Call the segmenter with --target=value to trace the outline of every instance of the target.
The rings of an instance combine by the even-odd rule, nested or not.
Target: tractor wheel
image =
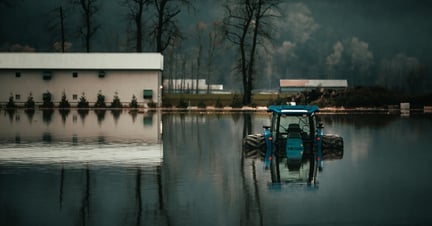
[[[243,140],[243,148],[245,157],[257,157],[262,156],[262,153],[265,153],[265,143],[264,136],[261,134],[250,134],[252,135],[247,135]]]
[[[323,138],[322,150],[323,152],[323,157],[325,160],[336,159],[342,159],[343,155],[344,145],[343,138],[337,135],[333,135],[332,134],[328,135],[324,135]]]
[[[343,149],[343,138],[337,135],[329,134],[323,136],[323,149]]]

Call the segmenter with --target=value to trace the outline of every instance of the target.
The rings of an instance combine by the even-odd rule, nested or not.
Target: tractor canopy
[[[268,112],[272,112],[277,114],[296,115],[302,115],[306,114],[307,115],[311,115],[319,111],[319,110],[318,106],[312,105],[272,105],[268,107]]]

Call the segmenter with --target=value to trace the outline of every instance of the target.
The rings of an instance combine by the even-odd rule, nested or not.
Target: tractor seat
[[[299,124],[289,124],[287,131],[288,133],[292,132],[296,132],[300,133],[301,131]]]
[[[302,138],[302,134],[301,136],[302,129],[301,131],[299,124],[289,124],[287,131],[288,135],[287,137],[290,138]]]

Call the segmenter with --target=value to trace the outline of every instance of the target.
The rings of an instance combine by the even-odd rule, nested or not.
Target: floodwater
[[[265,170],[261,158],[243,158],[241,141],[245,134],[260,133],[263,125],[269,125],[270,117],[265,113],[198,113],[162,112],[94,111],[80,112],[76,111],[26,112],[20,110],[13,112],[2,110],[0,116],[0,225],[354,225],[432,225],[432,219],[432,183],[430,175],[432,171],[432,152],[430,146],[432,135],[432,115],[413,115],[406,117],[395,115],[321,115],[325,133],[338,134],[344,138],[344,158],[325,161],[323,171],[318,173],[316,185],[301,183],[272,183],[269,170]]]

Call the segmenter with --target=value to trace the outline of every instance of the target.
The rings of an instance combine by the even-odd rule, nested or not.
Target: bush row
[[[116,92],[112,101],[108,107],[105,101],[105,97],[100,90],[97,95],[97,99],[95,103],[92,107],[97,108],[122,108],[123,106],[118,96],[118,93]],[[52,100],[52,95],[49,91],[43,94],[43,103],[38,107],[43,108],[54,108],[55,106]],[[85,94],[83,93],[78,102],[77,107],[80,108],[89,108],[91,107],[89,103],[86,98]],[[71,108],[71,105],[67,99],[66,95],[64,92],[61,99],[57,106],[59,108]],[[29,96],[24,104],[24,108],[30,109],[34,109],[36,106],[34,99],[30,92]],[[18,107],[14,100],[14,96],[10,95],[8,103],[4,106],[8,109],[16,108]],[[133,95],[129,105],[130,108],[138,108],[138,104],[137,99],[135,95]],[[157,107],[155,102],[148,103],[148,107],[153,108]]]

